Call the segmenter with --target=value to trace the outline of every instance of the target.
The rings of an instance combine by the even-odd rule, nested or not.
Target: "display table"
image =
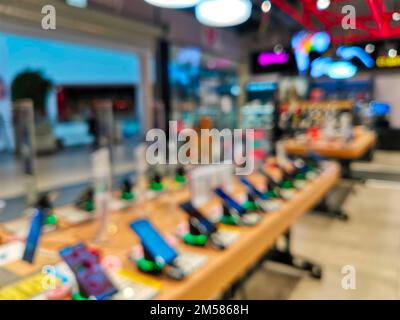
[[[320,140],[314,141],[299,141],[299,139],[289,139],[284,141],[284,145],[286,152],[290,155],[306,156],[309,152],[313,151],[324,157],[342,160],[356,160],[362,157],[374,147],[377,137],[375,133],[364,129],[361,127],[356,127],[354,130],[354,137],[349,143],[343,143],[339,140],[329,141],[324,141]]]
[[[202,253],[208,256],[207,260],[203,266],[191,275],[181,281],[170,280],[163,277],[150,277],[161,282],[162,288],[156,299],[211,299],[217,297],[250,268],[273,246],[279,236],[285,233],[297,220],[320,202],[324,197],[336,184],[340,176],[340,167],[335,163],[327,162],[322,174],[316,179],[308,183],[305,188],[297,193],[294,198],[286,202],[278,212],[266,214],[258,225],[249,227],[231,227],[241,232],[238,240],[225,250],[221,251],[210,248],[195,248],[184,244],[178,240],[176,248],[188,251]],[[140,217],[148,217],[154,225],[166,235],[175,234],[178,224],[187,220],[186,214],[178,207],[179,203],[189,198],[190,192],[186,189],[181,191],[161,193],[157,198],[118,212],[113,212],[109,219],[107,241],[97,244],[101,250],[103,255],[113,255],[119,257],[125,269],[138,272],[136,266],[128,260],[128,255],[133,245],[138,244],[138,239],[129,227],[129,223]],[[91,243],[95,235],[98,225],[98,221],[92,221],[73,227],[65,228],[43,235],[40,244],[40,248],[34,264],[30,265],[22,261],[18,261],[7,264],[2,268],[21,276],[32,274],[41,270],[42,266],[55,264],[60,261],[58,250],[68,245],[72,245],[80,241]],[[244,190],[241,184],[237,183],[234,188],[236,193]],[[214,199],[205,207],[209,208],[218,203],[218,199]],[[253,181],[264,179],[260,176],[255,175]]]

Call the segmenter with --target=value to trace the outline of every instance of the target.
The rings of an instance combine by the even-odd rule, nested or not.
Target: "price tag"
[[[138,273],[129,271],[124,269],[121,269],[109,275],[111,279],[114,284],[118,289],[118,293],[112,297],[113,300],[147,300],[154,299],[159,293],[162,286],[161,282],[157,281],[146,276]]]
[[[10,243],[0,246],[0,266],[2,266],[17,260],[21,259],[23,254],[24,248],[24,244],[21,242],[10,242]]]
[[[57,209],[56,214],[63,220],[69,224],[76,225],[74,224],[79,224],[84,222],[89,221],[95,218],[95,215],[92,213],[86,212],[82,210],[77,209],[75,208],[67,207],[65,208]]]
[[[13,284],[0,289],[0,300],[28,300],[33,298],[47,290],[44,287],[45,275],[41,273],[25,278]]]
[[[232,230],[224,228],[220,228],[218,232],[217,233],[218,238],[221,242],[226,248],[230,246],[239,239],[240,235],[240,232],[237,230]]]
[[[189,275],[202,266],[206,262],[208,258],[207,255],[194,253],[193,252],[185,251],[180,251],[178,256],[174,261],[174,263],[178,268],[182,270],[185,275]]]

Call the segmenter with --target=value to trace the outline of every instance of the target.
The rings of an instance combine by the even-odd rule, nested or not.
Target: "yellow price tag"
[[[134,272],[129,271],[124,269],[120,269],[117,273],[118,275],[127,279],[133,282],[145,284],[145,285],[153,287],[159,290],[162,288],[162,283],[144,275]]]
[[[27,300],[39,295],[44,292],[48,290],[48,275],[40,273],[27,278],[25,278],[15,283],[0,289],[0,300]],[[59,283],[59,280],[56,280],[56,283]]]

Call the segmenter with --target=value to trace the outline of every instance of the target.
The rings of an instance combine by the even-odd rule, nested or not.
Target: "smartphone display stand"
[[[184,272],[178,267],[172,264],[171,266],[167,266],[157,261],[146,248],[142,243],[142,245],[144,254],[143,257],[135,261],[138,268],[141,272],[154,275],[160,275],[165,271],[166,275],[170,278],[176,280],[182,280],[185,276]]]
[[[129,178],[125,178],[127,179],[124,179],[121,185],[121,199],[127,201],[132,201],[135,199],[135,195],[133,191],[133,185]]]
[[[88,188],[82,193],[78,196],[78,198],[75,203],[75,206],[80,209],[87,212],[94,212],[95,210],[94,192],[93,188]]]
[[[185,171],[183,167],[181,166],[180,166],[176,169],[175,180],[175,181],[181,183],[185,183],[186,181],[185,175]]]
[[[223,224],[230,225],[239,225],[240,223],[240,216],[236,213],[232,213],[232,211],[224,202],[223,205],[223,214],[222,214],[220,222]]]
[[[183,240],[186,244],[196,246],[205,246],[207,242],[209,239],[209,235],[201,230],[201,229],[195,221],[195,219],[191,217],[190,216],[188,220],[189,228],[189,232],[188,232],[183,236]]]
[[[257,201],[255,196],[250,192],[247,192],[247,200],[243,203],[243,207],[246,208],[247,211],[256,211],[260,210],[259,206],[257,205]]]
[[[162,182],[162,177],[160,173],[155,173],[152,177],[150,184],[150,189],[154,191],[159,191],[157,192],[163,191],[164,187],[163,183]]]
[[[49,193],[48,195],[47,193],[41,196],[40,196],[36,203],[35,207],[39,210],[41,210],[45,213],[43,224],[46,225],[56,226],[57,224],[57,218],[53,211],[53,205],[49,197]]]

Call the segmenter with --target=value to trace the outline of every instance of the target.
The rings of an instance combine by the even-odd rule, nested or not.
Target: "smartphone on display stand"
[[[209,220],[196,208],[195,208],[191,202],[187,202],[180,204],[180,206],[186,213],[188,213],[191,219],[195,219],[198,223],[197,223],[202,230],[204,234],[211,234],[216,232],[217,230],[216,226]]]
[[[144,248],[151,256],[154,260],[163,264],[172,264],[178,256],[178,254],[175,249],[170,246],[148,220],[144,219],[140,219],[133,222],[130,226],[133,231],[138,235]]]
[[[35,209],[35,210],[32,216],[30,230],[27,237],[26,242],[25,250],[24,251],[22,260],[23,260],[29,263],[33,263],[38,244],[41,236],[44,223],[46,217],[46,213],[44,209]]]
[[[82,242],[75,245],[61,249],[60,254],[63,259],[71,269],[75,275],[78,283],[81,294],[87,298],[94,297],[98,300],[105,300],[118,292],[118,291],[105,273],[95,256],[87,250],[86,246]]]

